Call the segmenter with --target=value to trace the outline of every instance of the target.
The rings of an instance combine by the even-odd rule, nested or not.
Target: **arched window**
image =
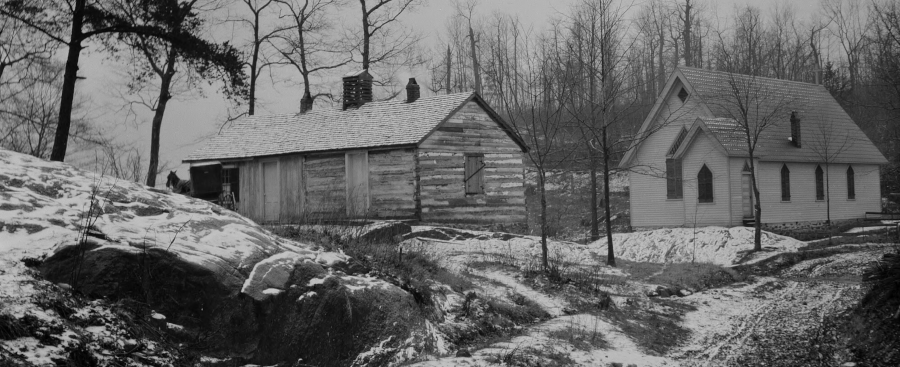
[[[791,197],[790,190],[790,172],[785,163],[781,170],[781,197],[782,201],[790,201]]]
[[[824,200],[825,196],[824,189],[824,173],[821,167],[817,165],[815,172],[815,184],[816,200]]]
[[[851,165],[850,167],[848,167],[846,175],[847,175],[847,181],[848,199],[855,199],[855,182],[854,171]]]
[[[701,168],[698,174],[698,198],[699,202],[704,203],[709,203],[713,202],[713,177],[711,172],[705,164]]]

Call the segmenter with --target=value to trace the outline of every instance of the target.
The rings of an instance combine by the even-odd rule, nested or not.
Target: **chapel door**
[[[263,179],[264,213],[264,221],[269,222],[273,222],[279,220],[280,202],[280,185],[278,167],[278,162],[263,162]]]
[[[356,217],[365,216],[369,205],[369,191],[368,176],[369,176],[367,152],[346,153],[346,173],[347,195],[347,215]]]
[[[747,174],[743,174],[741,181],[742,202],[743,216],[745,218],[750,218],[754,217],[754,214],[752,202],[753,195],[752,190],[751,179],[751,175]]]

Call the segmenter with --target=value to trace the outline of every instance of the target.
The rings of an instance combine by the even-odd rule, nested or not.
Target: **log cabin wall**
[[[407,219],[416,217],[416,203],[415,149],[409,148],[368,152],[370,205],[369,210],[369,216],[377,218]]]
[[[300,155],[291,155],[279,158],[280,196],[280,209],[279,222],[284,223],[298,223],[302,218],[302,213],[304,195],[303,182],[303,169],[304,157]]]
[[[488,223],[524,223],[526,219],[524,180],[524,163],[521,149],[476,102],[469,102],[443,123],[431,136],[420,144],[417,154],[421,212],[421,220],[428,222]],[[465,154],[484,154],[484,194],[465,194]]]
[[[259,223],[263,217],[263,211],[262,207],[263,199],[261,191],[261,167],[258,161],[254,160],[252,161],[241,162],[237,164],[239,185],[239,194],[240,200],[237,204],[237,209],[238,213]]]
[[[322,218],[344,217],[346,213],[345,152],[325,155],[312,155],[306,156],[303,165],[302,173],[305,184],[305,198],[303,214],[309,216],[308,220],[316,220]]]

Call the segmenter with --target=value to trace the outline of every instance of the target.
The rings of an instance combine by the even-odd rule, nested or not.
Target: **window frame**
[[[714,203],[714,179],[711,171],[706,164],[703,164],[698,172],[697,177],[698,183],[697,187],[698,193],[698,203]]]
[[[690,96],[690,93],[682,86],[677,94],[677,96],[679,99],[684,105]]]
[[[681,159],[667,158],[665,162],[666,176],[666,194],[667,200],[683,200],[683,168]]]
[[[480,195],[485,193],[484,184],[484,174],[486,166],[483,153],[467,153],[464,155],[463,180],[464,191],[465,195]],[[476,169],[475,172],[470,172],[469,160],[475,158],[475,166],[479,161],[482,165]],[[478,185],[470,186],[469,181],[474,179],[478,180]],[[471,186],[474,190],[470,191]]]
[[[817,165],[814,172],[815,194],[815,201],[824,201],[825,199],[824,170],[822,170],[821,165]]]
[[[848,168],[846,172],[847,180],[847,190],[848,200],[855,200],[855,192],[856,194],[855,185],[855,171],[853,170],[852,165],[848,165]]]
[[[781,184],[781,202],[791,202],[790,177],[790,170],[785,163],[783,165],[780,172]]]

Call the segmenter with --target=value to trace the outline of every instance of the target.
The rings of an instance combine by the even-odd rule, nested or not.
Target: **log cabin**
[[[426,222],[485,224],[517,224],[525,222],[524,153],[527,149],[523,141],[509,125],[475,92],[420,97],[419,87],[412,77],[406,87],[407,99],[372,102],[372,78],[365,70],[343,77],[344,94],[341,108],[313,109],[301,113],[245,117],[233,123],[183,160],[189,164],[195,196],[212,199],[231,192],[236,212],[262,223],[296,223],[313,219],[348,218],[408,219]]]
[[[631,226],[638,228],[649,228],[706,225],[730,226],[753,225],[756,219],[755,194],[751,180],[755,177],[759,193],[761,225],[766,228],[784,229],[817,227],[831,223],[865,218],[867,213],[881,210],[880,167],[888,161],[823,85],[816,83],[808,83],[678,66],[672,74],[640,129],[638,137],[620,162],[620,169],[629,171]],[[755,142],[752,165],[749,154],[750,142]]]

